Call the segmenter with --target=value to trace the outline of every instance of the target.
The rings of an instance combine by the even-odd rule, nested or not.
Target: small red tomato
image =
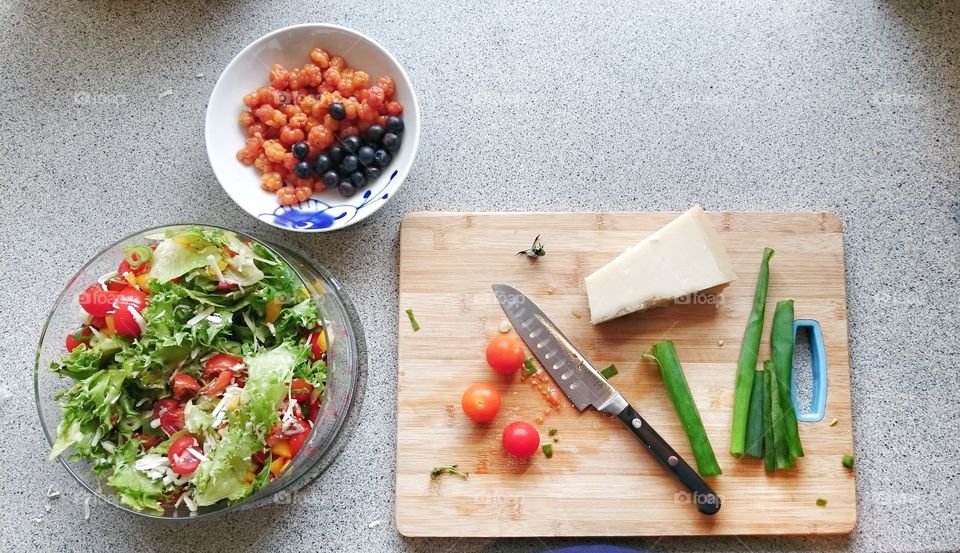
[[[178,372],[173,375],[172,386],[174,399],[182,401],[191,398],[197,394],[201,387],[198,381],[192,376],[185,373]]]
[[[521,341],[517,338],[506,334],[501,334],[491,340],[487,346],[485,354],[488,364],[497,372],[503,374],[512,374],[521,368],[524,358],[524,352]]]
[[[184,413],[183,406],[173,398],[166,398],[157,401],[154,405],[153,412],[153,418],[160,421],[160,428],[169,435],[176,433],[184,427]]]
[[[100,316],[96,317],[92,317],[90,324],[91,327],[101,330],[108,327],[107,325],[105,317]]]
[[[488,384],[475,384],[466,389],[463,395],[461,404],[464,412],[469,418],[477,422],[487,422],[493,419],[499,411],[500,405],[500,394],[494,387]]]
[[[77,347],[81,344],[89,344],[91,333],[89,327],[85,327],[73,333],[68,334],[66,337],[66,348],[68,352],[72,352]]]
[[[142,312],[146,305],[147,301],[147,294],[140,290],[128,286],[119,293],[116,300],[116,310],[114,313],[114,324],[116,332],[121,336],[128,337],[136,337],[140,335],[142,330],[132,310],[138,314]]]
[[[243,366],[243,358],[225,353],[218,353],[206,361],[203,368],[203,379],[210,380],[215,379],[222,371],[233,371],[237,370]]]
[[[540,448],[540,439],[538,431],[531,425],[525,422],[519,421],[514,421],[505,428],[502,439],[503,445],[506,451],[514,456],[526,458],[531,456]]]
[[[111,290],[105,290],[98,284],[93,284],[83,291],[79,297],[79,303],[84,310],[95,317],[103,317],[114,310],[118,292]]]
[[[199,444],[197,440],[194,436],[187,434],[175,440],[170,446],[168,456],[172,469],[176,474],[185,475],[193,473],[199,465],[201,461],[191,450],[199,452]]]

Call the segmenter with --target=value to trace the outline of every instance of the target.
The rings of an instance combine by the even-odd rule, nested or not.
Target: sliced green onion
[[[571,313],[572,316],[577,319],[581,319],[582,316],[578,311],[572,310]]]
[[[552,458],[553,454],[553,445],[548,443],[549,444],[546,444],[542,445],[542,450],[546,458]]]
[[[538,368],[533,364],[532,358],[529,357],[524,359],[523,364],[524,370],[523,375],[527,377],[534,375],[538,372]]]
[[[420,330],[420,326],[416,320],[412,309],[408,307],[405,312],[410,322],[412,328],[414,332]]]
[[[764,376],[761,374],[755,374],[753,387],[751,394],[748,421],[746,432],[745,454],[752,457],[760,459],[763,458],[764,424],[763,414],[764,410],[763,380]]]
[[[700,415],[681,367],[673,342],[664,340],[656,343],[644,357],[654,359],[659,366],[662,379],[690,443],[700,475],[705,477],[718,475],[722,472],[704,428]]]
[[[763,254],[754,294],[753,304],[744,331],[738,362],[735,384],[731,438],[729,452],[736,458],[744,456],[750,400],[757,363],[762,332],[769,276],[769,262],[775,251],[765,247]]]
[[[790,458],[803,457],[804,453],[799,436],[798,423],[790,389],[790,384],[792,380],[792,371],[794,347],[794,300],[781,300],[776,305],[771,331],[771,355],[778,385],[783,418],[782,423]]]
[[[854,457],[849,454],[845,454],[842,458],[842,465],[851,470],[854,466]]]
[[[618,369],[614,364],[610,364],[605,368],[600,371],[600,373],[605,379],[609,379],[614,376],[618,374]]]
[[[152,255],[152,251],[149,247],[142,245],[136,245],[124,249],[124,258],[130,266],[132,268],[137,268],[150,261]]]
[[[827,505],[827,500],[822,498],[818,498],[816,501],[816,505],[822,507],[823,507]]]

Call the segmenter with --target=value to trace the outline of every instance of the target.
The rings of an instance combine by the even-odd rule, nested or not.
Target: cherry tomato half
[[[191,398],[199,392],[201,387],[198,381],[192,376],[185,373],[178,372],[174,374],[172,382],[173,398],[182,401]]]
[[[215,380],[209,382],[206,388],[202,392],[203,396],[213,397],[218,395],[224,391],[231,383],[234,377],[234,373],[229,370],[223,370],[217,375]]]
[[[172,469],[176,474],[185,475],[193,473],[199,465],[201,461],[190,449],[199,451],[199,444],[197,440],[194,436],[187,434],[175,440],[170,446],[168,456]]]
[[[91,315],[95,317],[103,317],[114,310],[118,292],[111,290],[105,290],[98,284],[93,284],[83,291],[80,295],[78,300],[81,307]]]
[[[510,335],[501,334],[490,341],[485,352],[487,363],[497,372],[503,374],[512,374],[521,368],[524,358],[524,352],[521,341],[517,338]]]
[[[128,286],[119,293],[116,300],[116,310],[114,313],[114,327],[117,334],[126,337],[138,337],[141,333],[141,328],[131,310],[132,309],[138,313],[142,312],[147,303],[147,294],[140,290]]]
[[[204,379],[211,380],[215,378],[223,371],[233,371],[237,370],[243,366],[243,358],[225,353],[219,353],[208,359],[204,364],[203,371]]]
[[[141,441],[141,447],[145,450],[150,449],[158,444],[161,439],[157,436],[150,435],[134,432],[131,436],[132,439],[136,439]]]
[[[160,428],[169,435],[176,433],[184,427],[184,413],[183,406],[173,398],[166,398],[157,401],[154,405],[153,412],[153,418],[160,420]]]
[[[520,421],[516,421],[511,423],[505,428],[502,439],[503,445],[506,451],[511,454],[518,457],[530,457],[540,448],[540,439],[538,431],[531,425],[525,422]]]
[[[83,327],[81,330],[71,333],[66,336],[66,348],[68,352],[72,352],[77,347],[81,344],[89,344],[90,337],[92,333],[88,327]]]
[[[312,385],[304,379],[300,378],[294,378],[291,383],[291,396],[298,402],[308,402],[313,389]]]
[[[499,411],[500,405],[500,394],[494,387],[488,384],[475,384],[466,389],[463,395],[461,404],[464,412],[469,418],[477,422],[487,422],[493,419]]]
[[[287,440],[290,446],[291,452],[291,456],[296,456],[309,436],[312,429],[309,428],[301,432],[288,437]]]

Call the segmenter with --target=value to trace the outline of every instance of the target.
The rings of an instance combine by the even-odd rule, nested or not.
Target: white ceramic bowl
[[[417,98],[407,75],[395,58],[377,42],[354,30],[327,24],[302,24],[276,30],[260,38],[241,51],[223,71],[210,96],[205,119],[205,140],[210,163],[218,180],[230,197],[245,211],[260,220],[276,227],[303,232],[321,232],[340,229],[365,219],[383,206],[397,191],[410,171],[418,149],[420,122]],[[270,66],[276,63],[297,68],[309,62],[309,51],[318,46],[335,55],[343,56],[350,67],[366,71],[373,80],[385,75],[392,77],[396,86],[394,98],[403,104],[404,128],[401,147],[381,176],[347,199],[332,189],[313,195],[309,200],[293,206],[280,206],[275,193],[264,191],[260,185],[260,175],[255,168],[243,164],[236,159],[236,152],[245,145],[246,132],[237,119],[244,106],[242,99],[245,94],[270,84],[267,77]]]

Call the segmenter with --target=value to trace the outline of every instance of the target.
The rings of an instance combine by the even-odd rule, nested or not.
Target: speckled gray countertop
[[[682,210],[696,201],[713,210],[832,210],[844,220],[860,521],[852,536],[830,538],[616,539],[620,545],[664,551],[960,551],[960,386],[958,190],[960,182],[960,5],[902,0],[871,2],[592,2],[573,12],[552,1],[460,3],[452,10],[426,0],[407,2],[75,2],[10,0],[0,3],[0,167],[4,196],[0,206],[0,304],[3,310],[0,346],[0,542],[5,550],[296,551],[540,551],[576,540],[416,540],[400,538],[392,524],[395,409],[398,235],[402,215],[415,210]],[[308,251],[344,281],[356,303],[370,342],[369,388],[357,431],[331,470],[304,489],[293,504],[177,527],[146,522],[94,501],[90,521],[83,521],[81,489],[58,464],[48,463],[34,405],[31,374],[36,339],[53,298],[79,266],[107,243],[145,226],[184,221],[207,222],[249,230]],[[206,159],[202,128],[206,100],[220,71],[237,51],[269,30],[304,21],[327,21],[353,27],[380,40],[404,64],[421,98],[423,134],[419,158],[403,190],[380,213],[357,226],[329,235],[293,235],[260,224],[236,208],[217,184]],[[49,503],[45,493],[51,485],[63,495]]]

